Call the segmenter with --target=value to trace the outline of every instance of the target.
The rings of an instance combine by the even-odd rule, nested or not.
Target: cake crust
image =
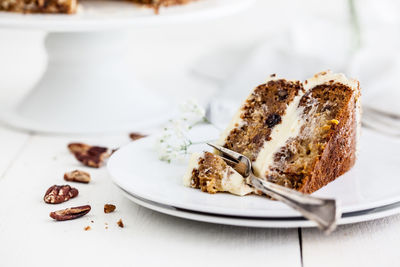
[[[346,109],[338,116],[338,121],[342,122],[338,124],[336,129],[330,133],[329,139],[320,158],[318,158],[315,164],[314,170],[311,175],[304,178],[298,189],[301,193],[309,194],[314,192],[336,179],[351,169],[354,165],[356,161],[356,154],[358,138],[358,134],[357,130],[358,126],[357,115],[359,102],[359,93],[355,93],[349,102]]]

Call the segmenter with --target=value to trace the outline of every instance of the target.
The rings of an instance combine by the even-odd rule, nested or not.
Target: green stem
[[[349,0],[349,7],[351,19],[352,36],[353,46],[353,52],[357,51],[361,46],[361,38],[362,40],[361,33],[361,29],[359,20],[354,0]]]

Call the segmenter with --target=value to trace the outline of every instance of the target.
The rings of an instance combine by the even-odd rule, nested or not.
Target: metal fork
[[[400,137],[400,115],[384,111],[368,106],[364,106],[363,109],[362,126],[366,127],[386,135],[397,137]]]
[[[334,230],[338,219],[341,215],[335,199],[326,199],[314,197],[296,191],[267,181],[258,177],[253,174],[251,161],[246,156],[215,144],[207,143],[210,146],[220,152],[223,159],[244,177],[246,183],[251,186],[267,195],[284,203],[298,211],[306,218],[317,223],[318,227],[327,234]]]

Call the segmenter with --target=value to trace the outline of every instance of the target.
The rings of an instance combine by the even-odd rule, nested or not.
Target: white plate
[[[211,195],[182,185],[182,177],[186,168],[186,164],[166,163],[158,160],[154,147],[155,139],[150,137],[133,142],[114,153],[108,164],[108,169],[115,183],[124,190],[147,201],[155,202],[160,204],[193,211],[232,216],[253,217],[277,217],[284,218],[300,216],[298,212],[277,201],[273,201],[261,196],[252,196],[238,197],[230,194],[222,193]],[[320,190],[314,194],[321,197],[336,198],[341,204],[342,213],[356,212],[391,204],[400,201],[400,140],[391,139],[364,129],[362,137],[359,158],[352,170]],[[212,128],[204,128],[196,134],[205,139],[216,134],[212,132]],[[206,149],[204,145],[199,145],[192,150],[201,150]]]
[[[187,219],[197,221],[220,224],[238,226],[262,228],[283,228],[314,227],[318,226],[314,222],[301,218],[264,218],[260,217],[256,218],[240,217],[235,217],[203,213],[199,213],[194,211],[178,209],[170,206],[164,205],[149,201],[146,201],[136,196],[132,195],[120,188],[125,196],[132,201],[144,207],[158,212],[173,216]],[[384,206],[377,208],[351,213],[347,213],[342,215],[337,224],[341,225],[362,222],[373,220],[393,215],[400,213],[400,202],[398,202],[393,204]]]
[[[251,5],[255,0],[202,0],[180,6],[174,6],[166,8],[162,8],[159,15],[154,15],[154,10],[136,5],[128,1],[102,0],[80,0],[80,3],[77,14],[70,15],[60,14],[21,14],[6,12],[0,12],[0,27],[31,29],[36,29],[52,31],[79,31],[100,30],[131,27],[135,26],[183,22],[184,21],[205,20],[235,13]]]

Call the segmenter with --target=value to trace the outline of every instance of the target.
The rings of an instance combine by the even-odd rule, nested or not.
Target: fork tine
[[[220,156],[224,161],[241,175],[244,176],[244,177],[248,175],[247,166],[242,162],[237,162],[227,158],[224,156]]]
[[[224,155],[229,157],[233,159],[233,160],[240,161],[240,160],[242,157],[242,155],[229,149],[225,148],[221,146],[209,143],[206,144],[212,147],[223,154]]]
[[[232,164],[230,165],[234,166],[239,163],[226,157],[222,155],[223,156],[219,156],[227,163],[228,163],[228,165]]]

